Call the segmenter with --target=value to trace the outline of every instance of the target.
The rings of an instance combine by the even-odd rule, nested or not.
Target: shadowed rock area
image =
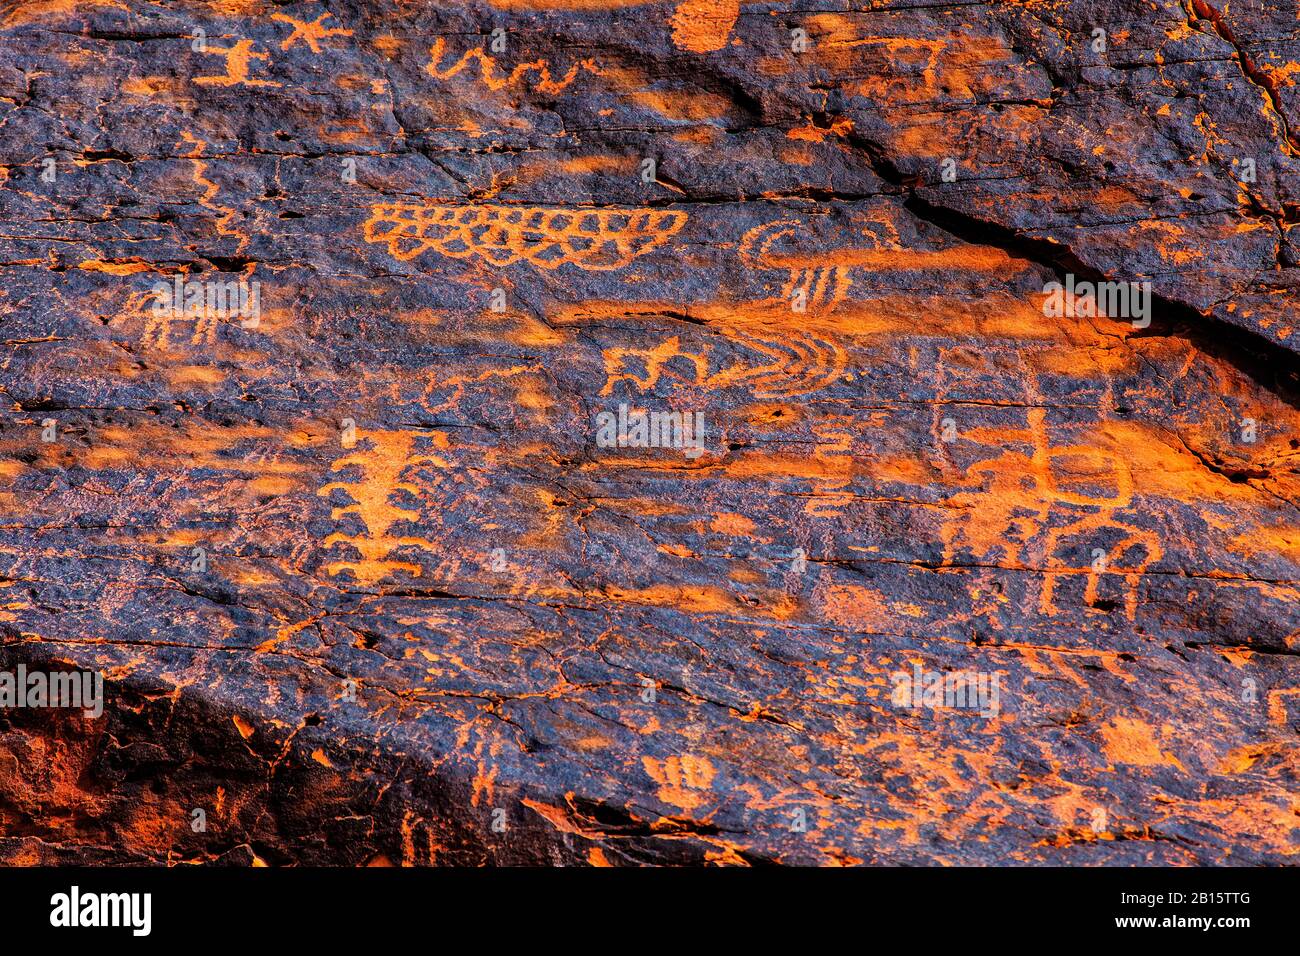
[[[104,709],[0,706],[0,862],[8,864],[1114,864],[1286,865],[1300,854],[1300,325],[1300,10],[1295,2],[762,3],[503,0],[475,3],[44,0],[0,3],[0,672],[102,671]],[[1052,308],[1054,285],[1150,283],[1146,314],[1117,315],[1083,294]],[[659,416],[638,442],[637,414]]]

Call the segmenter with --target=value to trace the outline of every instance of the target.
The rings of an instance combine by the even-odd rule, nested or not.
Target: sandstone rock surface
[[[1300,854],[1300,397],[1297,308],[1300,273],[1300,22],[1295,2],[774,3],[499,0],[490,3],[41,0],[0,6],[0,668],[99,669],[108,683],[106,712],[0,710],[0,859],[6,863],[459,864],[1281,864]],[[1108,315],[1044,315],[1045,288],[1067,278],[1152,283],[1150,324]],[[599,446],[596,416],[620,408],[700,415],[704,450]],[[897,674],[977,674],[998,684],[996,708],[904,706]],[[257,315],[160,309],[176,283],[258,283]]]

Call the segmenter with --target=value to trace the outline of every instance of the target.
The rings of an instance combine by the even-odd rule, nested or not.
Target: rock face
[[[7,863],[460,864],[1278,864],[1300,855],[1300,295],[1300,22],[1295,2],[788,3],[496,0],[492,3],[46,0],[0,3],[0,671],[102,671],[105,710],[0,708],[0,859]],[[1086,294],[1100,280],[1151,298]]]

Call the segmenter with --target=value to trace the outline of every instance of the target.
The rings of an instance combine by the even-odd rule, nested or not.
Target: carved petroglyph
[[[696,809],[706,800],[717,771],[708,759],[691,755],[669,756],[662,760],[647,756],[642,758],[642,765],[646,773],[658,786],[657,795],[663,802],[685,810]]]
[[[596,62],[587,58],[574,63],[562,77],[557,79],[551,74],[548,61],[541,59],[517,65],[510,73],[504,75],[497,73],[496,60],[481,48],[470,50],[448,67],[440,67],[446,48],[446,39],[438,37],[430,50],[430,60],[424,71],[433,78],[443,80],[452,79],[468,69],[472,63],[477,63],[480,82],[493,92],[512,87],[548,94],[557,94],[571,85],[581,72],[597,75],[601,72]],[[531,84],[527,81],[530,77],[535,78]]]
[[[218,311],[204,308],[188,310],[155,309],[156,298],[152,293],[135,303],[135,308],[147,316],[141,338],[142,344],[165,348],[169,347],[173,322],[193,323],[190,344],[198,346],[211,345],[215,342],[215,331],[222,314]],[[215,228],[218,235],[236,240],[236,252],[243,252],[250,238],[232,226],[237,213],[233,208],[219,204],[214,200],[220,191],[220,185],[207,177],[208,163],[203,159],[208,144],[187,131],[182,131],[181,138],[191,148],[180,155],[192,163],[191,179],[202,191],[197,203],[200,207],[216,214]]]
[[[774,398],[806,395],[827,387],[843,376],[847,354],[834,341],[805,334],[779,338],[758,335],[733,326],[720,326],[719,331],[761,357],[757,362],[736,361],[710,375],[708,353],[683,350],[678,336],[671,337],[648,349],[614,348],[603,351],[606,377],[601,396],[611,395],[618,382],[625,381],[641,391],[653,388],[669,364],[677,361],[691,376],[690,383],[707,390],[737,386],[749,388],[756,397]]]
[[[846,92],[870,100],[912,104],[930,103],[962,92],[973,96],[999,64],[1014,62],[1014,54],[1001,38],[956,29],[949,37],[938,39],[915,37],[839,37],[832,47],[842,56],[851,56],[864,72],[861,82],[846,84]]]
[[[466,396],[467,389],[499,379],[511,379],[517,376],[540,372],[543,368],[538,365],[515,365],[481,372],[453,376],[430,382],[422,392],[419,401],[430,415],[459,409]]]
[[[192,181],[204,190],[198,204],[204,208],[219,214],[214,225],[219,235],[237,239],[237,252],[244,252],[250,237],[233,228],[232,224],[236,216],[236,210],[230,207],[217,204],[215,198],[220,190],[220,185],[205,176],[209,165],[203,158],[208,144],[186,131],[181,132],[182,140],[191,145],[192,149],[182,155],[193,163]]]
[[[397,533],[393,530],[402,522],[420,519],[420,511],[395,502],[403,494],[417,496],[421,489],[409,479],[410,470],[422,466],[449,468],[446,460],[434,454],[417,454],[413,452],[414,435],[404,432],[368,432],[364,439],[372,447],[338,458],[330,469],[335,473],[356,465],[362,472],[360,479],[329,482],[316,492],[324,498],[339,488],[353,498],[353,503],[332,508],[331,517],[336,520],[350,514],[358,516],[366,530],[361,534],[331,533],[322,544],[328,549],[337,544],[347,545],[357,552],[358,557],[330,562],[325,571],[332,576],[349,570],[358,583],[371,587],[395,572],[405,572],[417,577],[423,573],[420,565],[390,557],[399,549],[410,546],[425,550],[436,550],[436,544],[424,538]]]
[[[608,397],[620,381],[643,391],[653,388],[667,369],[678,368],[688,374],[691,385],[708,389],[746,387],[757,397],[784,398],[807,395],[828,387],[843,377],[847,362],[846,352],[830,333],[811,330],[809,320],[830,314],[844,300],[851,285],[850,266],[831,261],[829,265],[792,264],[789,259],[776,258],[775,246],[799,237],[801,225],[797,220],[779,220],[748,230],[737,247],[741,263],[755,270],[782,270],[788,276],[778,296],[732,306],[702,307],[700,314],[727,339],[755,355],[752,359],[742,357],[710,372],[713,361],[708,346],[694,351],[682,348],[680,336],[672,336],[649,348],[615,348],[604,350],[606,381],[600,394]]]
[[[820,311],[833,312],[838,304],[844,300],[852,283],[847,266],[832,263],[821,265],[773,261],[773,249],[778,243],[799,235],[802,224],[796,220],[779,220],[751,229],[743,236],[739,246],[739,256],[744,263],[756,269],[784,269],[788,276],[779,297],[782,302],[791,303],[802,292],[803,311]]]
[[[707,384],[711,389],[740,385],[749,387],[757,397],[792,397],[810,394],[830,386],[843,376],[846,364],[846,354],[840,346],[829,338],[820,338],[809,333],[781,338],[763,337],[741,329],[724,329],[734,338],[770,361],[758,365],[732,364],[709,378]]]
[[[1086,575],[1084,601],[1094,605],[1103,575],[1112,574],[1123,577],[1125,610],[1130,621],[1136,616],[1138,583],[1150,564],[1164,556],[1157,536],[1126,521],[1120,513],[1133,504],[1134,482],[1128,463],[1105,449],[1083,444],[1050,445],[1043,408],[1030,408],[1026,430],[1000,433],[1007,445],[1029,444],[1030,454],[998,448],[1000,453],[970,466],[964,477],[980,489],[955,495],[950,502],[963,510],[943,525],[944,559],[952,564],[964,548],[982,558],[996,557],[996,551],[1016,567],[1041,567],[1044,571],[1038,610],[1047,615],[1057,614],[1056,591],[1062,576]],[[1056,551],[1073,539],[1102,554],[1083,566],[1061,564]],[[1065,484],[1073,479],[1075,491]]]
[[[866,242],[845,243],[829,248],[809,248],[808,224],[793,219],[773,221],[747,231],[739,242],[738,253],[742,263],[755,270],[785,272],[786,279],[778,296],[761,301],[797,313],[831,316],[846,299],[855,273],[866,276],[876,273],[955,271],[1001,275],[1024,268],[1001,250],[988,247],[958,247],[938,249],[910,249],[901,240],[894,222],[884,212],[876,211],[857,221]]]
[[[458,259],[480,258],[496,268],[522,262],[550,270],[567,264],[586,271],[609,271],[624,267],[634,259],[657,248],[682,228],[688,216],[684,211],[651,209],[575,209],[486,205],[450,205],[384,204],[375,206],[362,229],[367,243],[386,243],[391,256],[406,262],[427,251]]]
[[[208,46],[203,52],[212,55],[224,56],[226,63],[226,73],[222,75],[202,76],[193,78],[193,82],[200,85],[223,86],[278,87],[282,85],[276,82],[251,78],[250,71],[253,60],[269,61],[269,54],[252,52],[253,42],[250,38],[238,41],[233,47]]]
[[[848,416],[830,416],[827,420],[813,424],[812,431],[817,441],[812,452],[812,458],[820,467],[820,474],[814,481],[814,495],[804,505],[804,513],[813,518],[831,518],[839,516],[855,496],[851,490],[853,462],[853,428],[860,423]]]
[[[195,346],[209,346],[214,344],[216,328],[219,320],[219,315],[216,311],[200,310],[193,314],[177,315],[168,310],[156,310],[151,306],[145,310],[147,317],[141,337],[141,345],[165,349],[169,347],[173,323],[182,322],[192,323],[193,327],[189,342]]]
[[[290,16],[278,13],[272,15],[271,20],[288,24],[293,27],[293,32],[280,45],[281,51],[287,51],[300,41],[305,43],[313,53],[322,53],[319,42],[333,36],[353,36],[353,30],[338,28],[325,28],[324,20],[331,18],[332,14],[327,12],[318,17],[315,21],[309,22],[300,21]]]
[[[682,365],[691,368],[693,375],[692,382],[698,384],[708,380],[708,356],[698,352],[683,352],[679,336],[673,336],[648,349],[628,348],[611,348],[603,351],[606,381],[599,394],[603,397],[611,395],[619,382],[626,381],[639,390],[644,391],[654,387],[670,362],[680,359]],[[636,370],[638,364],[644,370],[643,375]]]

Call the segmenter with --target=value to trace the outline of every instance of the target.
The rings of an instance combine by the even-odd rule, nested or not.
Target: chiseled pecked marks
[[[439,80],[452,79],[469,70],[471,64],[477,64],[477,79],[488,89],[494,92],[527,85],[536,92],[554,95],[564,91],[582,73],[599,76],[602,70],[593,59],[584,59],[575,63],[559,78],[554,77],[546,61],[540,60],[517,65],[506,75],[499,75],[497,67],[497,60],[482,48],[471,49],[449,65],[443,65],[447,46],[445,37],[438,37],[429,51],[430,58],[424,69],[428,75]]]
[[[404,548],[433,549],[436,545],[422,536],[395,531],[396,525],[418,521],[420,512],[393,499],[406,495],[415,496],[421,489],[410,480],[410,470],[419,466],[448,467],[446,459],[435,453],[415,453],[413,434],[404,432],[382,433],[368,432],[364,441],[368,447],[336,459],[330,468],[333,473],[355,468],[359,472],[354,479],[342,478],[322,486],[317,493],[324,497],[339,489],[353,499],[351,503],[333,508],[330,516],[335,521],[354,514],[364,529],[357,534],[334,531],[321,544],[327,550],[341,545],[357,554],[357,558],[346,558],[330,563],[325,570],[331,575],[347,571],[361,584],[374,585],[398,571],[418,577],[422,572],[421,565],[393,558],[394,553]]]
[[[569,264],[584,271],[608,271],[624,268],[636,258],[660,247],[686,223],[687,213],[674,210],[525,208],[495,205],[427,206],[412,204],[377,205],[363,227],[365,242],[387,244],[389,255],[406,262],[428,251],[459,259],[477,258],[497,268],[524,262],[550,271]]]
[[[779,18],[749,15],[706,29],[710,51],[673,50],[684,4],[640,5],[654,23],[605,44],[609,4],[553,5],[488,66],[485,26],[461,9],[403,6],[405,20],[373,22],[368,8],[284,8],[291,20],[235,19],[190,66],[221,83],[176,82],[147,44],[59,33],[68,71],[4,89],[9,132],[53,112],[69,119],[74,173],[50,190],[7,163],[6,221],[43,225],[6,231],[3,384],[15,414],[4,430],[0,609],[7,653],[58,654],[105,667],[125,697],[110,736],[16,727],[7,748],[62,756],[1,776],[0,823],[38,836],[2,844],[5,859],[156,861],[483,863],[1285,862],[1295,857],[1296,419],[1281,364],[1162,321],[1146,336],[1115,320],[1047,321],[1038,298],[1050,257],[987,226],[1043,235],[1107,271],[1149,273],[1178,302],[1216,268],[1235,277],[1220,314],[1288,327],[1286,173],[1246,190],[1213,178],[1230,145],[1273,141],[1242,103],[1265,105],[1220,41],[1191,26],[1162,47],[1166,9],[1113,34],[1116,59],[1073,68],[1082,33],[1043,34],[1031,11],[1001,7],[942,10],[810,15],[811,60],[789,57]],[[169,349],[137,349],[135,300],[153,271],[206,272],[210,262],[292,288],[293,316],[258,336],[168,334]],[[591,414],[616,400],[702,409],[717,432],[700,462],[662,454],[596,455],[588,442]],[[690,215],[649,257],[606,245],[582,268],[582,236],[534,237],[512,211],[598,209]],[[998,674],[1006,695],[996,719],[892,705],[891,676],[914,667]],[[91,53],[136,91],[82,109]],[[434,206],[491,213],[462,249],[459,221],[408,226]],[[185,808],[210,800],[221,841],[188,831]],[[113,3],[56,6],[121,28]],[[372,246],[356,227],[380,206],[426,210],[371,224]],[[336,116],[361,117],[347,140],[315,134]],[[653,152],[665,181],[640,182],[636,161]],[[945,151],[959,153],[956,184],[934,180]],[[1246,294],[1257,275],[1270,285],[1271,316]],[[335,423],[355,415],[359,441],[341,449]],[[210,572],[188,571],[191,549],[208,541]],[[38,441],[44,417],[58,419],[60,442]],[[229,50],[254,37],[244,71]],[[357,183],[340,179],[343,158],[357,159]]]

